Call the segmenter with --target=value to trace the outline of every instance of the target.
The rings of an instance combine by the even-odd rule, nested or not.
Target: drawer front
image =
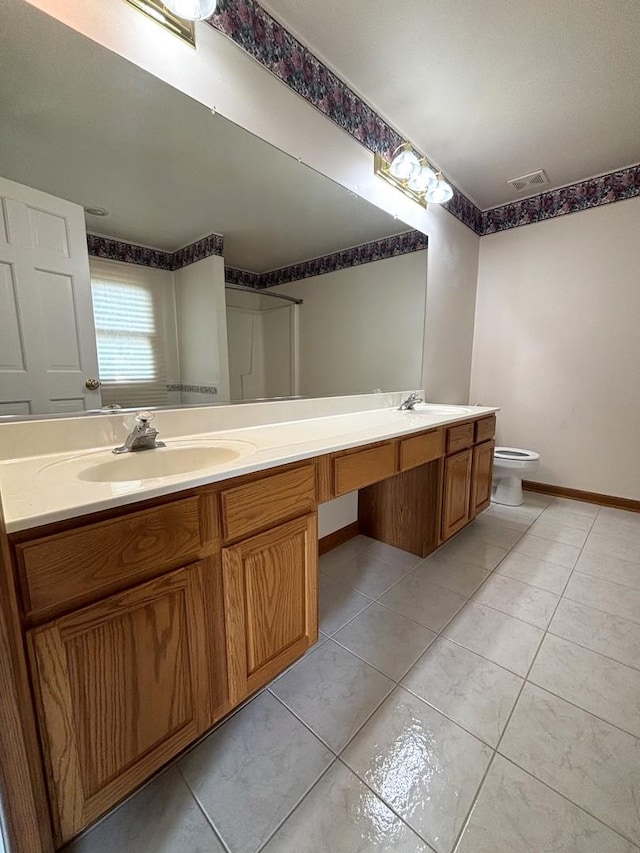
[[[225,540],[235,539],[267,528],[278,522],[294,518],[314,511],[316,506],[315,465],[310,464],[221,492],[221,501],[223,536]]]
[[[405,439],[400,442],[400,470],[405,471],[434,460],[444,455],[444,434],[442,430],[436,430],[425,434]]]
[[[475,425],[475,443],[480,443],[494,438],[496,426],[496,416],[491,416],[477,421]]]
[[[472,446],[474,442],[474,423],[469,423],[447,428],[446,450],[447,454],[454,453]]]
[[[26,615],[32,617],[48,615],[56,611],[93,600],[139,581],[149,579],[171,568],[186,564],[197,558],[202,544],[198,497],[193,497],[141,512],[132,513],[124,517],[87,526],[75,531],[53,535],[17,546],[16,551],[22,581]]]
[[[395,462],[396,452],[394,443],[390,443],[373,448],[348,454],[334,459],[334,473],[335,495],[339,496],[382,480],[395,474]]]

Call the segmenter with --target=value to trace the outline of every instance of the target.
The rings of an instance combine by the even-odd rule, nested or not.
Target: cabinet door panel
[[[489,506],[491,498],[492,478],[495,443],[494,441],[487,441],[475,447],[473,453],[473,463],[471,505],[471,512],[472,518]]]
[[[223,565],[226,612],[228,665],[231,701],[235,704],[267,682],[303,653],[317,638],[317,530],[315,514],[283,525],[270,531],[223,550]]]
[[[472,461],[472,450],[468,449],[445,459],[444,468],[444,489],[442,523],[442,540],[447,539],[467,524],[469,520]]]
[[[204,607],[205,591],[204,562],[127,591],[29,633],[40,723],[43,731],[53,811],[59,841],[69,839],[142,782],[155,770],[204,732],[212,723],[208,657],[208,635]]]

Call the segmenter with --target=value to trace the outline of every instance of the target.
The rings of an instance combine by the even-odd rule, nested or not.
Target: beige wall
[[[640,199],[633,199],[481,238],[471,400],[501,406],[498,437],[501,443],[535,450],[542,456],[537,481],[640,500]]]
[[[222,257],[212,256],[175,271],[177,319],[181,383],[185,384],[217,386],[218,391],[214,401],[229,401],[229,385],[224,270],[224,261]],[[183,403],[211,402],[209,395],[183,393]]]
[[[420,386],[422,365],[425,301],[427,285],[427,251],[419,251],[310,278],[274,288],[274,290],[305,300],[299,309],[299,394],[313,396],[369,392],[377,388],[388,390]]]
[[[424,352],[423,360],[422,385],[428,401],[457,404],[469,403],[469,393],[480,238],[442,208],[432,205],[429,209],[430,216],[428,277]]]

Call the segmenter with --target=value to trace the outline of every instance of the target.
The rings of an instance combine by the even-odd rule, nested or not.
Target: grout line
[[[640,664],[635,666],[619,659],[611,656],[578,642],[575,640],[554,632],[550,627],[547,633],[557,638],[573,644],[580,648],[593,653],[622,666],[625,666],[634,671],[640,671]],[[571,603],[577,603],[570,599],[565,599],[565,601],[571,601]],[[595,608],[591,608],[602,614],[603,611],[600,611]],[[635,626],[637,623],[631,622],[629,623]],[[582,606],[589,607],[589,605],[580,605]],[[604,614],[610,616],[611,614],[606,613]],[[625,617],[616,617],[620,619]]]
[[[411,826],[408,822],[395,808],[376,792],[366,780],[355,770],[346,763],[342,757],[338,757],[338,761],[352,774],[379,800],[414,834],[427,846],[428,850],[436,853],[435,849],[417,829]]]
[[[362,662],[383,676],[391,683],[391,687],[386,691],[380,700],[375,705],[364,721],[358,727],[349,737],[347,741],[337,750],[332,746],[306,722],[288,705],[286,701],[273,692],[270,687],[266,689],[291,713],[319,740],[337,757],[345,749],[391,694],[398,684],[363,660]],[[336,643],[337,646],[360,660],[357,656],[342,647]]]
[[[219,831],[213,819],[206,810],[198,797],[189,784],[177,762],[175,767],[193,799],[209,825],[218,841],[227,853],[233,853],[233,852],[226,842],[222,835]]]
[[[540,784],[548,788],[564,800],[579,810],[583,812],[616,835],[627,841],[633,846],[634,850],[640,850],[636,842],[632,841],[630,838],[620,831],[593,814],[586,808],[577,804],[566,795],[549,784],[541,780],[528,770],[517,763],[502,753],[498,753],[499,757],[506,761]]]
[[[548,632],[548,626],[540,639],[528,669],[524,677],[516,698],[501,734],[495,747],[491,760],[469,810],[454,844],[452,849],[454,852],[460,842],[468,824],[480,794],[490,767],[492,766],[496,755],[499,754],[499,750],[519,703],[520,699],[525,688],[529,681],[529,676],[541,649]],[[563,595],[576,567],[574,567],[568,577],[551,616],[548,624],[550,625],[554,617]]]
[[[633,590],[640,592],[640,588],[631,586],[608,578],[604,578],[598,575],[591,574],[577,568],[575,573],[588,577],[620,587]],[[632,566],[638,569],[640,574],[640,564],[636,564],[626,561]],[[605,555],[594,554],[594,552],[585,552],[589,554],[592,554],[596,557],[607,556]],[[640,551],[640,544],[639,546],[638,545]]]
[[[260,853],[269,843],[272,839],[303,802],[312,792],[324,777],[339,760],[335,755],[330,763],[304,794],[299,798],[291,810],[287,814],[283,820],[279,822],[275,829],[271,832],[263,843],[256,849],[255,853]]]
[[[528,683],[535,687],[541,691],[555,697],[579,710],[584,713],[599,720],[609,726],[616,729],[622,733],[635,739],[640,747],[640,734],[636,734],[605,718],[579,705],[574,701],[570,700],[558,693],[546,687],[528,679]]]

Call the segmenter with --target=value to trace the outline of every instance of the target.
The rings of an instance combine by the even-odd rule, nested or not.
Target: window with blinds
[[[126,407],[165,405],[168,399],[161,301],[154,285],[150,270],[112,263],[91,260],[91,270],[93,305],[99,370],[103,405],[116,404]]]

